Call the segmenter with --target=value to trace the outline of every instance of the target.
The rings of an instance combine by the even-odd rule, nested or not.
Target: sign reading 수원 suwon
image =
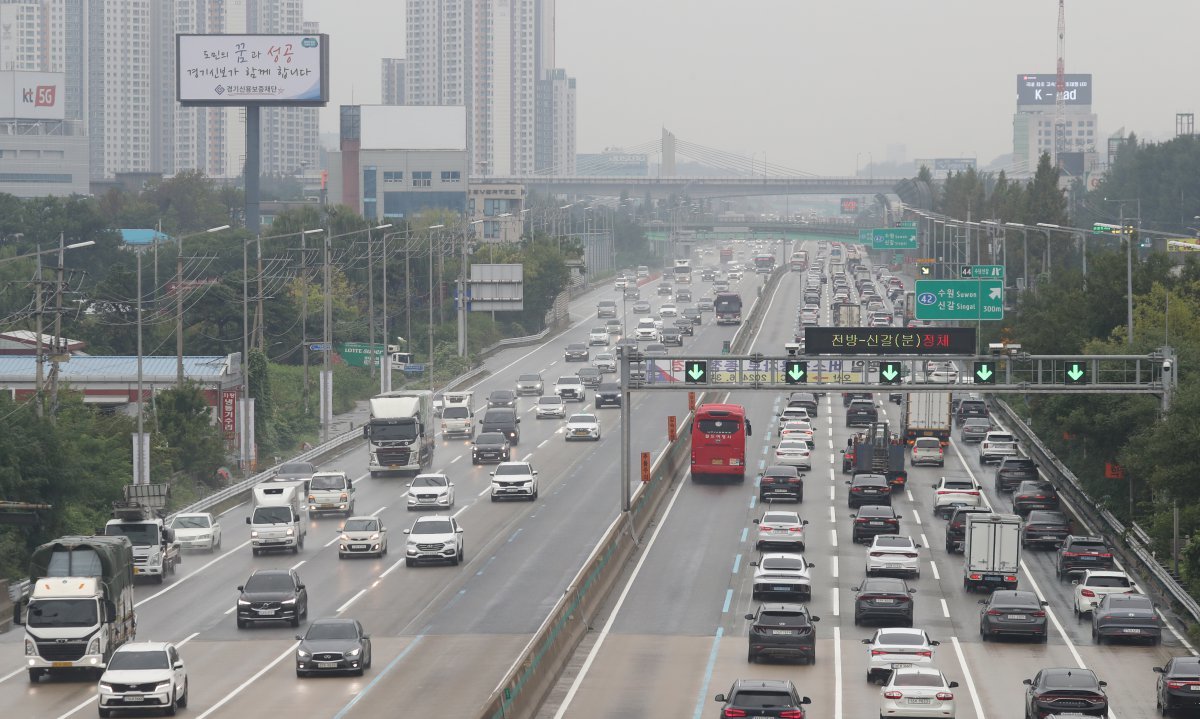
[[[329,95],[329,52],[327,35],[178,34],[177,39],[177,99],[183,106],[260,105],[319,106],[327,104]]]

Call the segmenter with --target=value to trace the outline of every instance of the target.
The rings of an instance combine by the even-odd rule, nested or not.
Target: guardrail
[[[1136,523],[1128,527],[1106,509],[1102,509],[1086,492],[1076,476],[1041,441],[1021,418],[1003,401],[993,400],[993,405],[998,409],[1006,424],[1021,440],[1027,451],[1038,463],[1041,470],[1047,474],[1059,491],[1067,496],[1075,512],[1090,523],[1122,557],[1127,565],[1142,567],[1144,575],[1152,579],[1160,599],[1170,602],[1177,613],[1182,612],[1190,615],[1192,623],[1200,623],[1200,605],[1157,559],[1150,551],[1150,538]]]
[[[652,464],[650,481],[639,485],[631,498],[630,511],[615,518],[569,585],[479,713],[482,719],[532,718],[557,680],[562,667],[575,651],[589,630],[591,621],[620,576],[622,567],[640,545],[640,540],[658,515],[658,509],[672,488],[687,476],[685,469],[690,461],[690,428],[693,415],[689,413],[678,425],[677,438]],[[760,321],[771,294],[784,272],[779,270],[770,276],[730,344],[737,351],[743,351],[753,337],[752,328]]]

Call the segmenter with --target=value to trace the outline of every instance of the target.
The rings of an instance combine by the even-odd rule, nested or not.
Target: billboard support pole
[[[256,104],[247,104],[246,108],[246,156],[244,176],[245,192],[245,228],[252,233],[258,233],[260,228],[260,209],[259,200],[261,167],[260,106]]]

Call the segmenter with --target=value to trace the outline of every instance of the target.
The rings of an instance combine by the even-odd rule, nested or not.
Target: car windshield
[[[921,646],[926,643],[924,635],[920,633],[904,632],[890,632],[882,631],[877,635],[876,644],[900,645],[909,646]]]
[[[778,448],[780,450],[787,450],[791,451],[798,450],[807,449],[807,443],[801,440],[784,440],[779,443]]]
[[[1148,598],[1138,595],[1116,594],[1106,596],[1109,610],[1132,610],[1136,609],[1149,610],[1153,609],[1153,604]]]
[[[295,586],[289,573],[267,573],[252,575],[245,584],[245,593],[292,592]]]
[[[940,442],[935,438],[918,438],[914,443],[915,447],[926,449],[935,449],[940,447]]]
[[[996,443],[997,442],[1015,442],[1016,440],[1012,435],[1008,434],[993,433],[986,439],[990,442]]]
[[[560,377],[557,382],[559,384],[578,384],[579,380],[577,376],[568,376],[566,377]]]
[[[445,408],[442,413],[442,417],[445,419],[464,419],[469,417],[469,410],[465,407],[456,406]]]
[[[805,625],[809,623],[808,618],[806,613],[801,611],[771,610],[761,612],[758,619],[758,623],[766,623],[778,625],[782,624],[789,625]]]
[[[902,594],[906,593],[906,586],[902,580],[889,578],[872,578],[864,580],[860,590],[864,593],[897,594]]]
[[[1097,689],[1097,680],[1092,673],[1082,670],[1071,670],[1049,673],[1043,676],[1042,685],[1053,688],[1076,688]]]
[[[1077,540],[1072,543],[1072,551],[1098,552],[1102,552],[1106,551],[1106,547],[1104,543],[1100,541],[1081,541]]]
[[[874,546],[879,547],[896,547],[911,548],[914,544],[910,537],[895,535],[879,535],[874,538]]]
[[[780,691],[759,690],[747,691],[743,690],[738,692],[730,701],[731,705],[744,709],[760,709],[787,707],[794,706],[794,701],[788,693]]]
[[[342,530],[348,532],[375,531],[379,529],[379,520],[366,518],[356,519],[347,519]]]
[[[1119,576],[1093,576],[1088,578],[1083,584],[1089,587],[1122,587],[1126,588],[1133,585],[1128,578]]]
[[[513,398],[513,393],[508,390],[498,390],[491,393],[490,398],[494,400],[507,400]]]
[[[498,476],[510,476],[517,475],[526,476],[530,474],[530,470],[528,466],[523,464],[501,464],[496,468],[495,473]]]
[[[357,630],[353,622],[317,622],[311,625],[305,635],[305,640],[355,639],[359,636]]]
[[[614,358],[611,353],[598,353],[595,358],[598,361],[612,361]]]
[[[963,426],[964,430],[981,431],[987,430],[991,426],[990,422],[982,420],[967,420]]]
[[[1039,606],[1039,602],[1035,595],[1015,592],[996,591],[991,598],[990,605],[994,607],[1022,607],[1035,608]]]
[[[346,488],[346,478],[341,475],[315,475],[310,482],[310,490],[340,490]]]
[[[292,521],[292,515],[291,508],[287,506],[268,506],[255,508],[252,520],[252,524],[286,524]]]
[[[568,421],[571,423],[589,423],[593,424],[598,422],[598,421],[595,415],[585,414],[575,414],[577,415],[572,415]]]
[[[500,433],[483,433],[478,435],[475,441],[475,445],[482,445],[503,444],[505,441],[505,436]]]
[[[315,467],[309,463],[284,463],[278,470],[277,475],[283,475],[296,476],[300,475],[309,476],[315,472]]]
[[[435,520],[428,520],[417,522],[411,530],[411,534],[447,534],[452,532],[451,524],[448,519],[437,519]]]
[[[737,432],[740,428],[740,424],[737,420],[719,419],[700,419],[697,424],[698,431],[703,434],[716,434],[731,435]]]
[[[183,515],[175,517],[170,526],[175,529],[209,528],[211,525],[210,518],[206,515]]]
[[[955,489],[970,490],[975,488],[971,481],[963,480],[945,480],[943,483],[943,489]]]
[[[150,522],[145,524],[116,524],[106,525],[104,533],[107,536],[125,536],[129,538],[132,544],[141,546],[159,544],[159,526]]]
[[[544,396],[539,398],[538,403],[540,405],[559,405],[563,404],[563,400],[557,396]]]
[[[769,523],[792,524],[797,523],[797,517],[794,513],[778,512],[767,512],[764,516],[760,523]]]
[[[595,327],[591,329],[591,333],[596,334],[607,334],[607,331],[605,327]]]
[[[532,374],[522,374],[524,375],[519,375],[518,380],[520,382],[540,382],[541,380],[540,375]]]
[[[412,487],[443,487],[447,485],[447,479],[441,475],[420,475],[415,477],[412,483]]]
[[[61,627],[88,627],[98,624],[97,603],[95,599],[68,599],[38,600],[34,599],[29,603],[27,620],[28,626],[38,628]]]
[[[170,668],[168,656],[165,651],[157,650],[149,651],[118,651],[113,654],[108,663],[107,669],[116,671],[121,670],[135,670],[166,669]]]
[[[766,570],[803,570],[807,568],[805,561],[798,557],[789,556],[785,557],[772,557],[764,558],[761,563],[761,567]]]
[[[944,687],[943,681],[938,674],[919,672],[897,672],[891,683],[895,686],[930,687]]]

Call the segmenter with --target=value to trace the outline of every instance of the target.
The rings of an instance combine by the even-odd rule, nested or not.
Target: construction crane
[[[1055,126],[1053,166],[1059,167],[1061,153],[1066,150],[1065,106],[1066,100],[1065,75],[1065,56],[1066,52],[1065,37],[1065,0],[1058,0],[1057,45],[1057,67],[1054,128]]]

